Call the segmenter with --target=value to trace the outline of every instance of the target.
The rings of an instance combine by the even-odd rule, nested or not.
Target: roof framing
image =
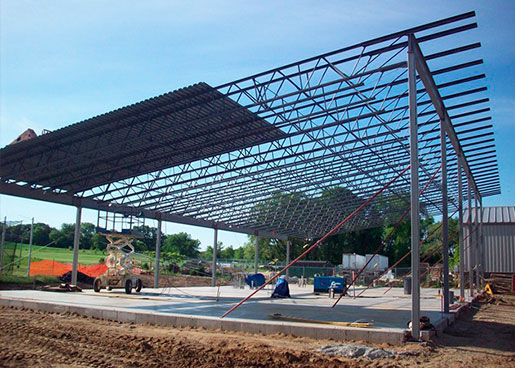
[[[448,186],[450,211],[458,207],[458,158],[463,166],[474,196],[486,196],[500,193],[500,185],[484,80],[485,76],[479,69],[483,61],[476,55],[481,44],[468,39],[477,24],[470,20],[476,14],[469,12],[313,57],[215,87],[202,83],[116,110],[0,150],[0,193],[219,229],[283,238],[290,236],[315,237],[325,233],[409,164],[409,118],[406,56],[409,36],[416,39],[417,95],[419,133],[420,185],[425,185],[441,164],[440,121],[444,123],[447,135]],[[402,177],[342,231],[376,226],[394,218],[409,206],[409,177]],[[441,210],[441,184],[435,179],[421,197],[422,211],[436,216]]]

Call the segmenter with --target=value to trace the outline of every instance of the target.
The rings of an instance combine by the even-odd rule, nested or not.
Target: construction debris
[[[380,348],[372,347],[365,345],[361,344],[347,343],[349,344],[327,345],[323,346],[318,349],[320,352],[332,355],[337,355],[346,357],[350,358],[354,358],[365,357],[370,359],[385,358],[390,357],[396,355],[413,356],[418,354],[412,351],[402,351],[388,350]]]
[[[31,139],[37,137],[37,134],[33,129],[29,128],[22,133],[13,141],[9,144],[12,145],[18,143],[22,141],[30,140]]]
[[[79,288],[81,287],[75,285],[71,285],[67,283],[62,283],[58,286],[51,286],[47,285],[41,288],[41,290],[45,291],[60,292],[82,292],[82,288]]]
[[[513,275],[509,274],[491,273],[489,278],[485,279],[485,282],[489,284],[494,294],[514,294]]]
[[[485,290],[477,295],[477,301],[483,303],[499,305],[515,306],[515,304],[507,301],[500,296],[498,295],[494,295],[490,294]]]

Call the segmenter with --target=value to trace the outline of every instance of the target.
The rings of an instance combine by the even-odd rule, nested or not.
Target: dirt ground
[[[384,348],[413,351],[413,355],[371,360],[365,358],[351,359],[323,355],[315,350],[320,346],[339,342],[326,340],[316,340],[279,335],[267,336],[189,328],[176,328],[105,321],[68,314],[59,314],[4,307],[0,309],[0,367],[186,367],[190,368],[207,367],[372,367],[380,368],[403,367],[515,367],[515,303],[515,297],[502,297],[511,305],[477,304],[457,323],[430,343],[409,343],[401,347],[380,346]]]
[[[211,286],[211,276],[201,276],[179,275],[160,275],[159,284],[159,288],[174,287],[186,287],[207,286]],[[153,287],[154,279],[154,274],[150,275],[140,275],[139,277],[142,279],[144,287]],[[217,285],[223,286],[224,285],[231,285],[230,281],[218,278],[217,281]]]

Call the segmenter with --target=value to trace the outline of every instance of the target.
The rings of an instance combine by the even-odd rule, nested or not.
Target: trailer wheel
[[[129,278],[129,280],[126,280],[125,285],[125,290],[126,294],[131,294],[132,290],[132,282]]]
[[[135,290],[136,292],[140,292],[142,288],[142,281],[141,279],[137,279],[136,281],[136,285]]]
[[[102,284],[101,280],[98,278],[97,277],[94,281],[94,283],[93,287],[95,292],[100,292]]]

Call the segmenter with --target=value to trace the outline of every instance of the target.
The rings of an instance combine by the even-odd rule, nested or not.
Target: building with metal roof
[[[482,198],[500,193],[500,184],[485,76],[481,68],[480,43],[469,38],[477,27],[474,12],[468,12],[325,53],[214,87],[201,83],[137,103],[4,148],[0,150],[0,193],[77,206],[77,213],[72,283],[76,280],[81,210],[87,208],[158,220],[158,235],[162,220],[214,228],[215,259],[218,229],[283,239],[294,237],[321,238],[335,233],[389,224],[410,213],[412,237],[412,273],[419,275],[420,215],[442,215],[444,231],[444,289],[448,292],[448,258],[447,221],[450,213],[460,212],[464,199],[480,205]],[[413,321],[419,320],[419,279],[413,277]],[[448,293],[444,291],[444,310],[449,311]],[[159,262],[159,239],[157,235],[156,266]],[[414,336],[419,337],[418,324],[413,323]]]
[[[465,269],[469,269],[471,253],[471,249],[475,246],[475,242],[479,240],[479,259],[472,264],[478,264],[484,273],[515,273],[515,206],[497,206],[495,207],[483,207],[482,212],[479,208],[478,214],[482,215],[478,222],[482,224],[481,232],[477,235],[483,239],[476,239],[475,225],[476,221],[476,212],[475,208],[464,210],[464,236],[468,241],[465,251]]]

